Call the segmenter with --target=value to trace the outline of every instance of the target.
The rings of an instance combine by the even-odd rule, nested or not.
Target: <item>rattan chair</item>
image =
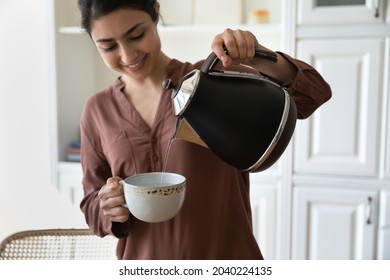
[[[47,230],[36,230],[24,231],[13,234],[6,238],[0,245],[0,260],[93,260],[116,259],[115,253],[116,249],[117,239],[112,236],[108,236],[101,238],[93,234],[87,229],[49,229]]]

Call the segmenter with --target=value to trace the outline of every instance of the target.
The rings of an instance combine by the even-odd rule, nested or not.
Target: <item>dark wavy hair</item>
[[[78,5],[81,15],[81,27],[89,34],[91,34],[92,21],[97,19],[114,11],[123,8],[129,8],[144,11],[150,15],[153,21],[157,20],[159,15],[156,11],[155,7],[157,0],[78,0]]]

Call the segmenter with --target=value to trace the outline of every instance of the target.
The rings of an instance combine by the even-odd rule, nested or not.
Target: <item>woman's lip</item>
[[[126,67],[133,71],[134,71],[138,70],[142,68],[146,61],[146,57],[148,56],[145,56],[137,62],[133,64],[129,65],[123,65]]]

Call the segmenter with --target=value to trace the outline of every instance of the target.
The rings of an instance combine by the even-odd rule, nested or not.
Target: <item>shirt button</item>
[[[152,137],[151,140],[151,141],[152,144],[156,144],[157,142],[157,138],[156,137]]]
[[[152,161],[154,162],[158,162],[159,159],[158,156],[154,155],[153,157],[152,155]]]

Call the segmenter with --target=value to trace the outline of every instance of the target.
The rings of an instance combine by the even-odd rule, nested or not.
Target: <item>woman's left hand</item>
[[[228,67],[234,63],[236,64],[247,61],[253,58],[255,54],[255,49],[259,44],[255,36],[251,32],[242,30],[236,30],[226,29],[224,32],[216,36],[214,39],[211,47],[214,52],[221,61],[224,67]]]

